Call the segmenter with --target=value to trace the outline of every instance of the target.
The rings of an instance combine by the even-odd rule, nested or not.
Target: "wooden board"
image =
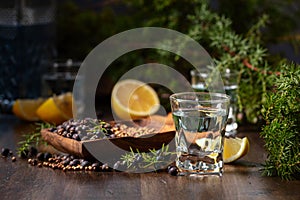
[[[103,159],[109,159],[112,157],[116,157],[116,155],[120,155],[124,154],[124,151],[128,152],[132,150],[142,152],[147,152],[151,149],[160,149],[164,143],[166,145],[171,142],[173,147],[174,145],[172,141],[175,135],[175,131],[172,120],[170,121],[169,117],[153,116],[150,118],[136,120],[133,122],[118,122],[120,123],[124,123],[128,126],[143,126],[153,128],[158,131],[157,133],[149,134],[138,137],[125,137],[106,139],[101,139],[82,141],[78,141],[61,136],[46,129],[41,130],[41,134],[43,139],[59,151],[78,156],[79,157],[90,159],[95,159],[95,152]],[[101,154],[103,151],[103,155]]]

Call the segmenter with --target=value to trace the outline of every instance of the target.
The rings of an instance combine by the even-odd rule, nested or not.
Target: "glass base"
[[[223,173],[221,172],[209,172],[211,173],[204,172],[200,172],[196,173],[192,172],[180,172],[179,171],[178,176],[183,176],[196,177],[211,176],[215,176],[222,177]]]
[[[201,161],[196,163],[192,163],[190,160],[186,160],[183,162],[182,162],[178,160],[176,162],[176,166],[178,167],[179,171],[178,175],[183,176],[200,176],[213,175],[222,176],[223,172],[223,161],[221,160],[215,163],[208,163]]]

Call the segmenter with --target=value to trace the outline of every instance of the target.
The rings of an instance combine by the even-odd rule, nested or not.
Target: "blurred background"
[[[142,26],[155,26],[168,27],[186,33],[191,23],[187,20],[187,16],[193,13],[194,1],[182,0],[157,0],[151,1],[133,0],[63,0],[58,2],[57,7],[57,43],[58,57],[73,57],[77,59],[84,59],[91,49],[105,39],[121,31]],[[263,38],[271,53],[280,55],[296,62],[300,62],[300,56],[298,55],[299,41],[299,20],[300,15],[299,6],[300,2],[296,0],[289,0],[285,1],[275,0],[253,0],[249,1],[237,0],[208,0],[210,8],[220,14],[230,18],[232,21],[232,27],[238,34],[246,33],[253,24],[255,24],[260,16],[265,13],[269,15],[270,23],[264,31]]]
[[[211,11],[232,20],[231,28],[234,32],[247,37],[248,30],[254,27],[264,13],[268,15],[267,25],[261,29],[259,43],[267,47],[269,56],[265,58],[272,63],[284,59],[290,62],[300,63],[299,46],[300,37],[299,32],[300,2],[296,0],[253,0],[249,1],[239,0],[155,0],[151,1],[139,0],[48,0],[0,0],[0,100],[13,100],[17,98],[36,98],[42,96],[48,96],[52,93],[66,92],[71,87],[80,64],[94,47],[107,38],[119,32],[134,28],[148,26],[155,26],[169,28],[188,34],[196,25],[189,16],[196,14],[195,7],[206,1]],[[114,84],[120,76],[133,67],[150,62],[156,62],[172,66],[188,78],[192,66],[183,59],[174,59],[175,55],[163,55],[155,50],[148,49],[131,52],[118,58],[106,71],[99,83],[98,91],[96,96],[100,98],[108,98]],[[205,41],[200,44],[215,57],[213,49]],[[156,89],[162,98],[164,93],[168,93],[166,88],[158,87]],[[169,101],[166,97],[161,101]]]
[[[170,28],[188,34],[194,25],[187,16],[194,14],[195,2],[201,2],[201,0],[156,0],[152,1],[134,0],[89,0],[85,1],[81,0],[65,0],[59,2],[57,6],[57,54],[59,59],[71,58],[75,60],[82,60],[94,47],[107,38],[119,32],[138,27],[149,26],[154,26]],[[232,27],[235,32],[239,34],[245,34],[258,20],[265,13],[269,15],[269,23],[263,31],[262,38],[263,43],[272,55],[269,59],[274,60],[282,57],[294,62],[300,63],[299,46],[299,22],[300,12],[299,10],[300,2],[295,0],[288,1],[274,0],[254,0],[250,1],[236,0],[209,0],[208,3],[211,10],[232,19]],[[175,60],[169,56],[162,56],[155,50],[140,50],[135,52],[129,53],[116,60],[110,67],[100,83],[104,82],[106,87],[100,87],[99,93],[102,95],[109,95],[113,84],[119,77],[131,68],[145,63],[154,61],[165,64],[169,66],[173,66],[189,79],[189,72],[192,67],[184,59]],[[200,44],[209,51],[209,46],[202,42]],[[166,92],[163,88],[158,87],[160,93]]]

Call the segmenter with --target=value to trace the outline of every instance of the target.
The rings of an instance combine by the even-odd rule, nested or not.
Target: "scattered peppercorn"
[[[108,165],[109,164],[103,164],[99,162],[96,162],[92,163],[89,161],[84,159],[78,158],[72,155],[53,155],[47,152],[45,153],[40,152],[38,153],[37,153],[36,157],[30,158],[28,158],[28,164],[39,167],[39,168],[44,167],[48,167],[54,169],[60,169],[64,171],[64,172],[72,170],[73,171],[85,170],[92,171],[109,171],[110,169]]]
[[[29,148],[28,157],[33,157],[37,156],[38,152],[38,151],[35,147],[31,147]]]
[[[178,168],[175,166],[169,166],[168,169],[168,173],[173,176],[177,176],[178,172]]]
[[[28,150],[26,149],[20,153],[20,157],[24,159],[28,157]]]
[[[110,171],[112,170],[107,163],[103,164],[99,162],[91,162],[87,160],[78,158],[72,155],[53,155],[48,152],[42,153],[44,152],[38,152],[35,147],[31,147],[27,154],[32,156],[27,156],[28,160],[28,164],[39,167],[39,168],[44,167],[48,167],[54,169],[60,169],[64,171],[64,172],[72,170],[73,171],[77,171],[82,170],[99,172],[100,171]],[[11,161],[14,162],[16,161],[16,157],[14,156],[12,151],[7,148],[2,148],[1,155],[6,158],[6,157],[11,156]],[[114,165],[113,169],[121,171],[126,168],[125,161],[121,162],[122,161],[117,161]],[[178,167],[170,165],[167,170],[170,175],[175,176],[178,174]],[[72,130],[72,126],[68,128]],[[139,161],[139,157],[135,158]]]
[[[11,159],[13,163],[14,162],[16,161],[16,157],[14,156],[13,155]]]
[[[36,159],[32,159],[31,161],[31,165],[35,166],[36,164],[37,166],[38,162]]]
[[[38,153],[36,157],[37,157],[38,161],[44,161],[44,153],[40,152],[41,153]]]
[[[10,150],[7,148],[2,148],[1,153],[1,154],[3,157],[7,157],[9,154]]]
[[[52,157],[51,153],[46,152],[45,154],[44,152],[44,160],[47,161],[48,161],[48,159]]]
[[[89,161],[84,160],[83,163],[82,161],[80,165],[83,167],[89,166],[90,165]]]
[[[1,151],[1,156],[4,158],[11,157],[11,161],[14,162],[16,161],[16,157],[12,155],[14,154],[13,153],[10,149],[6,148],[2,148]]]

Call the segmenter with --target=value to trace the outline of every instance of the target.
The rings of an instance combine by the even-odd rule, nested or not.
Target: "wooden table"
[[[8,159],[0,158],[0,199],[156,199],[231,199],[300,199],[300,181],[284,181],[277,177],[263,177],[260,171],[263,163],[267,156],[263,148],[263,141],[259,136],[258,131],[250,127],[241,127],[239,130],[239,136],[247,136],[250,141],[250,152],[244,157],[235,163],[225,165],[225,170],[224,174],[221,178],[216,176],[198,178],[170,176],[167,172],[135,174],[131,174],[123,172],[91,172],[79,171],[73,172],[69,171],[65,172],[44,167],[40,168],[29,165],[26,160],[18,159],[15,163]],[[6,147],[16,152],[17,144],[22,139],[22,134],[27,133],[34,128],[31,124],[22,122],[11,116],[0,116],[0,147]]]

